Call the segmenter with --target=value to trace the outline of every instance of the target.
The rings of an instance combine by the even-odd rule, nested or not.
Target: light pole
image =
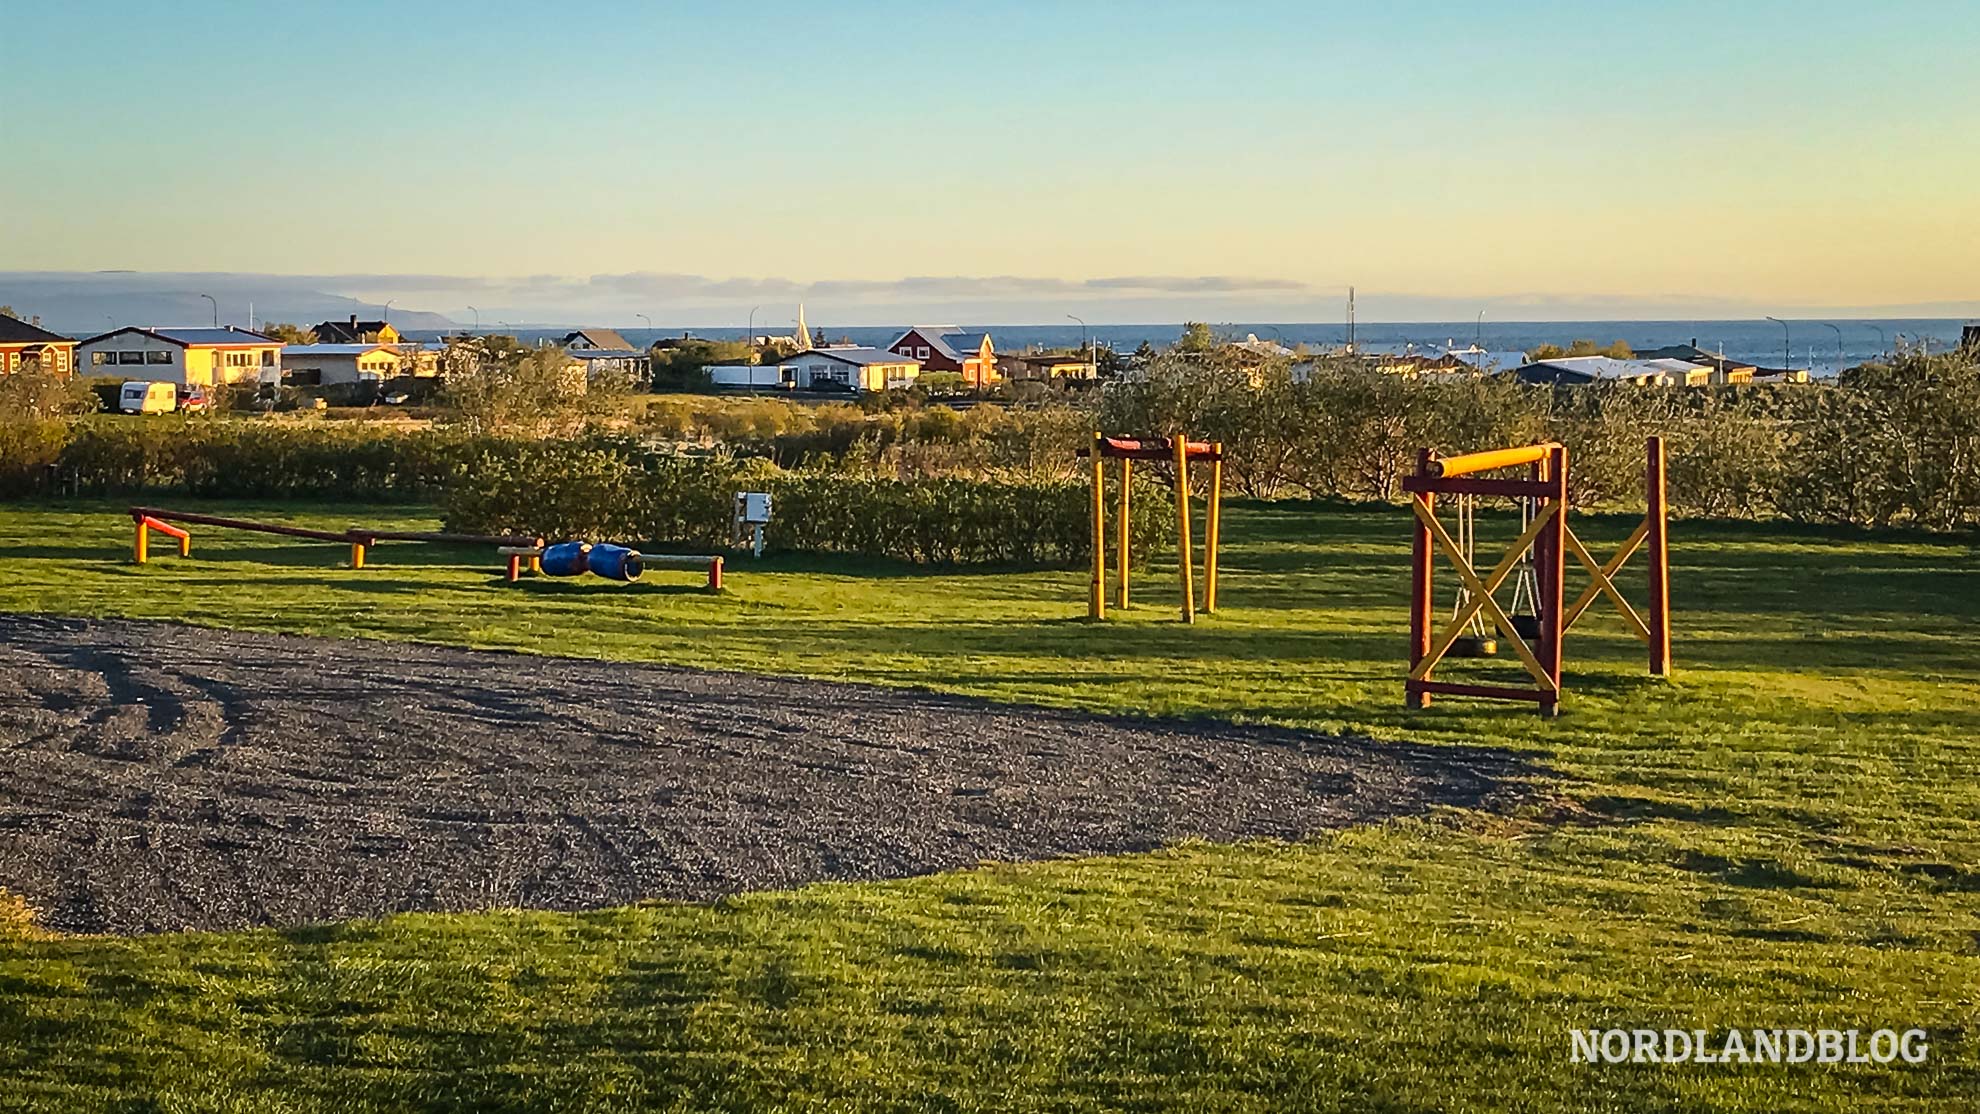
[[[1791,368],[1791,333],[1787,322],[1771,315],[1767,315],[1766,319],[1781,325],[1784,331],[1783,366],[1783,371]]]
[[[1837,337],[1838,353],[1837,373],[1840,374],[1843,370],[1845,360],[1843,336],[1841,328],[1833,323],[1823,322],[1822,324],[1835,332]]]
[[[478,333],[478,309],[472,305],[468,306],[473,316],[474,323],[472,327],[471,334]]]
[[[635,312],[635,316],[645,321],[648,330],[651,334],[653,328],[651,319],[647,314]]]
[[[212,306],[212,323],[216,329],[219,325],[217,311],[217,302],[211,295],[202,293],[198,296],[207,299]]]
[[[383,324],[389,324],[389,310],[395,299],[389,299],[382,305],[381,316]]]
[[[1888,350],[1888,340],[1884,330],[1878,326],[1871,325],[1867,326],[1879,335],[1879,347],[1878,358],[1882,359]]]
[[[760,310],[761,306],[753,306],[749,312],[748,319],[748,323],[744,340],[746,345],[754,346],[754,316]]]
[[[1089,361],[1093,366],[1096,380],[1098,376],[1097,357],[1091,348],[1090,331],[1084,319],[1068,312],[1067,317],[1079,323],[1082,328],[1082,348],[1085,352]]]
[[[1486,310],[1481,309],[1478,314],[1475,328],[1474,345],[1474,349],[1482,351],[1482,320]]]

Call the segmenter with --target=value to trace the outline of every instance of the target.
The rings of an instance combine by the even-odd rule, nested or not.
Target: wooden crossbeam
[[[1519,560],[1533,544],[1555,512],[1555,505],[1549,503],[1532,521],[1525,532],[1514,542],[1500,561],[1483,581],[1487,594],[1495,593],[1516,567]],[[1435,639],[1428,654],[1410,674],[1412,679],[1424,679],[1448,651],[1470,622],[1485,605],[1482,599],[1473,595],[1458,612],[1453,620]]]
[[[1533,651],[1519,635],[1507,614],[1487,590],[1456,544],[1428,506],[1419,498],[1411,498],[1410,502],[1413,511],[1448,559],[1472,596],[1492,618],[1495,626],[1512,647],[1528,671],[1544,689],[1551,693],[1558,693],[1558,687]],[[1436,663],[1435,657],[1426,657],[1412,672],[1411,679],[1422,680]]]
[[[1613,583],[1613,577],[1642,545],[1648,536],[1650,524],[1647,519],[1637,527],[1612,557],[1598,567],[1594,563],[1590,554],[1570,530],[1566,532],[1569,547],[1588,568],[1594,580],[1565,612],[1562,625],[1563,635],[1569,630],[1598,596],[1607,593],[1625,614],[1625,619],[1640,638],[1648,642],[1650,638],[1647,626],[1621,596]]]

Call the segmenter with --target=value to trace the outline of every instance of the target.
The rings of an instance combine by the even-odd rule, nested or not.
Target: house
[[[1622,359],[1598,355],[1591,355],[1534,361],[1518,368],[1513,373],[1524,382],[1555,385],[1581,385],[1598,382],[1621,383],[1650,387],[1679,386],[1702,386],[1709,382],[1713,369],[1685,361],[1668,359]]]
[[[788,389],[796,386],[796,369],[778,364],[736,364],[708,364],[703,369],[713,385],[727,387],[770,388]]]
[[[988,332],[967,332],[954,325],[913,327],[887,346],[887,350],[897,355],[918,361],[923,371],[959,373],[967,387],[989,386],[1000,378],[997,368],[998,359]]]
[[[649,353],[628,348],[566,347],[566,353],[576,364],[584,369],[588,381],[602,375],[608,374],[643,383],[651,380],[651,357]],[[593,332],[610,332],[608,329]]]
[[[283,343],[249,330],[227,327],[162,328],[127,327],[79,342],[76,355],[77,365],[92,374],[202,386],[280,379]]]
[[[574,352],[599,351],[633,351],[634,347],[621,334],[611,329],[596,328],[578,330],[567,334],[558,342],[561,346]]]
[[[1015,380],[1043,380],[1066,379],[1089,380],[1097,378],[1097,364],[1089,356],[1077,353],[1028,354],[997,356],[999,371],[1007,378]]]
[[[58,376],[67,376],[76,369],[77,340],[39,328],[39,317],[29,322],[0,313],[0,374],[11,374],[30,366],[37,366],[42,370]]]
[[[1755,377],[1756,365],[1743,361],[1733,360],[1719,354],[1698,348],[1695,340],[1689,344],[1672,345],[1635,353],[1637,359],[1675,359],[1707,367],[1711,370],[1710,383],[1716,385],[1752,383]]]
[[[866,347],[843,347],[824,349],[808,349],[777,362],[780,373],[788,371],[788,382],[797,389],[820,390],[876,391],[911,385],[924,368],[920,362],[895,352]]]
[[[320,344],[287,345],[282,348],[282,377],[284,382],[297,386],[343,384],[364,381],[379,382],[407,375],[432,375],[437,373],[437,359],[434,354],[421,352],[408,346],[397,346],[380,343]]]
[[[386,321],[360,321],[354,313],[344,322],[323,321],[311,329],[319,344],[355,344],[371,342],[387,344],[397,344],[402,335]]]

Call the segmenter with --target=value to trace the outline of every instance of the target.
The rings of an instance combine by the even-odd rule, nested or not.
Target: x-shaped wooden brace
[[[1433,641],[1428,654],[1410,671],[1411,680],[1428,680],[1429,674],[1480,610],[1486,611],[1529,672],[1546,691],[1557,691],[1555,684],[1529,645],[1522,639],[1493,595],[1558,511],[1558,504],[1550,501],[1543,506],[1487,577],[1482,580],[1420,494],[1410,498],[1411,508],[1454,567],[1470,596],[1451,622]]]
[[[1564,635],[1599,595],[1607,595],[1635,636],[1648,645],[1652,636],[1647,625],[1614,584],[1613,577],[1644,542],[1649,534],[1650,522],[1642,522],[1609,560],[1598,565],[1589,551],[1571,529],[1564,531],[1566,547],[1589,572],[1592,582],[1565,612],[1562,625]]]

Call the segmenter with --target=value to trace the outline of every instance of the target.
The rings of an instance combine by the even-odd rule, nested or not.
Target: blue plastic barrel
[[[589,568],[595,574],[608,579],[626,582],[636,581],[644,570],[641,554],[627,547],[610,544],[599,544],[592,547],[588,556]]]
[[[540,557],[541,570],[545,575],[561,577],[577,576],[586,572],[588,544],[581,542],[567,542],[545,547]]]

